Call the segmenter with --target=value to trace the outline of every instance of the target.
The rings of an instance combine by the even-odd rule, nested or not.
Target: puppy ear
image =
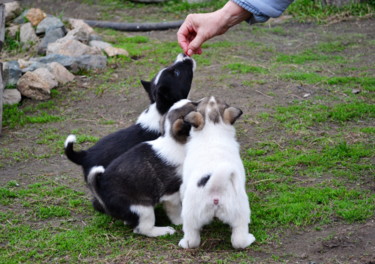
[[[233,107],[229,107],[224,110],[223,119],[225,123],[233,125],[235,122],[242,114],[243,113],[241,109]]]
[[[152,84],[152,83],[148,81],[141,80],[141,84],[142,84],[150,99],[151,103],[154,103],[155,102],[154,97],[152,94],[152,88],[151,90]]]
[[[200,130],[203,128],[205,121],[204,123],[204,119],[201,113],[194,111],[191,112],[185,116],[184,121],[190,123],[196,130]]]
[[[187,140],[188,135],[189,137],[191,126],[192,125],[188,123],[181,119],[177,119],[173,124],[171,129],[172,131],[172,136],[178,141],[182,143],[185,143]]]

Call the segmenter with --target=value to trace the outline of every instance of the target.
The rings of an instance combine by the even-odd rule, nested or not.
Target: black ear
[[[242,114],[243,113],[241,109],[233,107],[229,107],[224,110],[224,112],[223,119],[225,123],[233,125],[235,122]]]
[[[151,102],[152,103],[156,102],[155,101],[154,97],[151,90],[152,90],[151,87],[152,87],[152,83],[148,81],[141,80],[141,83],[143,86],[148,95]]]

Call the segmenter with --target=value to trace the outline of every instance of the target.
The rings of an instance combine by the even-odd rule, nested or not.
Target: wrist
[[[229,28],[241,22],[250,18],[252,14],[251,13],[235,3],[231,1],[228,1],[223,8],[220,9],[216,12],[220,12],[220,16],[222,20],[223,23]]]

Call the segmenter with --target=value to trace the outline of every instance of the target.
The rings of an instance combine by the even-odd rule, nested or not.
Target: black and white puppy
[[[145,81],[141,81],[143,86],[149,97],[151,104],[138,118],[137,122],[131,126],[108,135],[101,139],[93,146],[86,150],[78,151],[74,151],[73,145],[76,141],[75,135],[69,135],[65,142],[65,153],[69,160],[77,164],[82,166],[85,180],[87,183],[87,176],[91,168],[99,165],[106,167],[116,158],[139,143],[155,139],[160,136],[160,121],[162,117],[176,101],[187,98],[190,91],[193,75],[196,65],[193,59],[183,54],[179,54],[174,63],[170,66],[161,70],[150,82]]]
[[[185,156],[185,144],[189,136],[191,125],[183,120],[188,113],[196,110],[196,104],[184,99],[174,104],[163,119],[163,126],[162,136],[155,140],[141,143],[123,154],[116,159],[105,169],[101,166],[93,167],[88,176],[88,186],[107,214],[118,219],[122,220],[133,228],[135,233],[153,237],[174,233],[176,231],[171,227],[155,227],[154,205],[162,202],[167,214],[173,224],[181,224],[181,203],[179,189],[182,182],[182,166]]]
[[[249,233],[248,225],[250,221],[250,208],[245,186],[246,177],[245,170],[240,157],[240,148],[235,136],[234,122],[238,119],[243,112],[239,109],[228,105],[224,102],[212,97],[205,97],[197,107],[197,112],[192,112],[184,119],[194,127],[191,132],[189,141],[186,145],[186,157],[183,167],[183,183],[181,187],[183,228],[184,236],[178,244],[184,248],[194,248],[200,245],[200,228],[209,223],[216,217],[225,223],[230,225],[232,229],[231,241],[234,248],[245,248],[255,241],[254,236]]]

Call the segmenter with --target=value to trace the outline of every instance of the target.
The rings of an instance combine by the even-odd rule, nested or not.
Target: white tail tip
[[[64,146],[66,148],[68,144],[73,143],[77,142],[76,141],[76,136],[74,135],[69,135],[65,141]]]

